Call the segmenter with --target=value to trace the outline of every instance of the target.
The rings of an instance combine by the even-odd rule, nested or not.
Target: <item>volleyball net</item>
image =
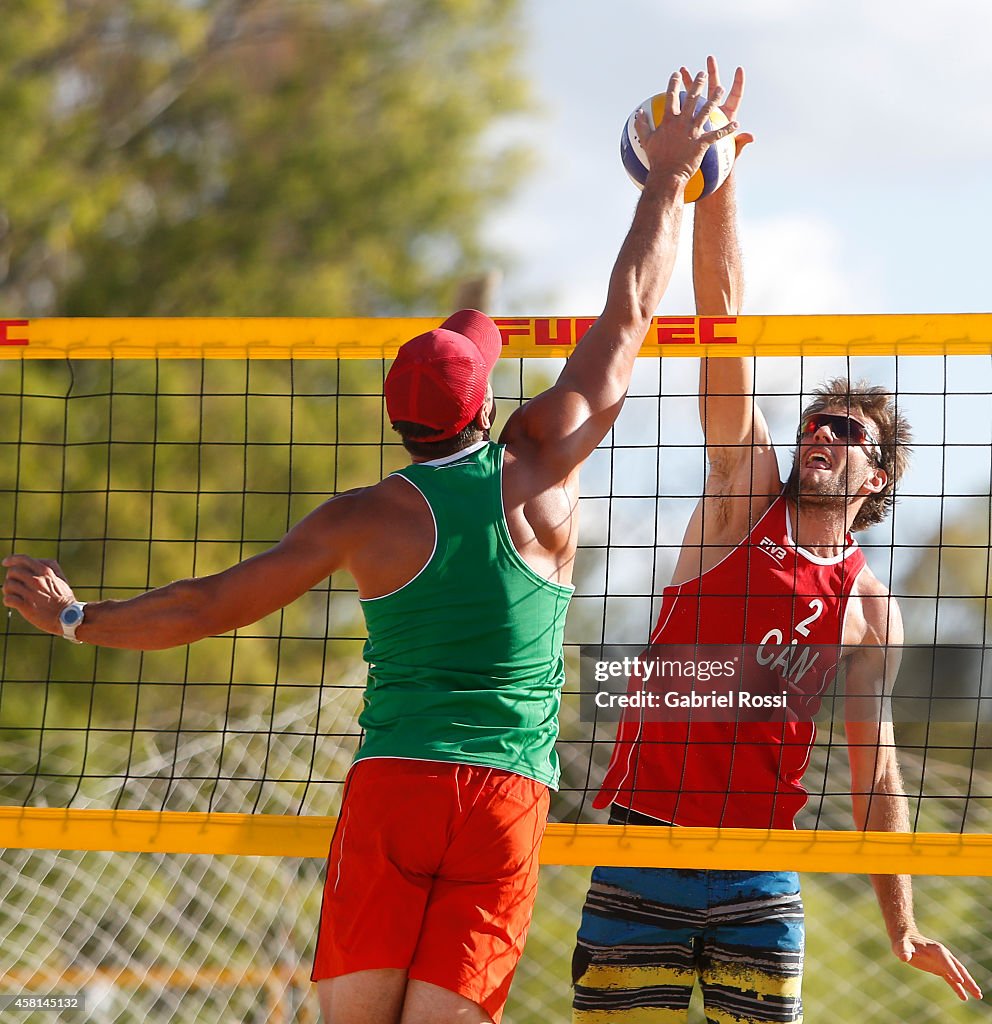
[[[545,863],[794,868],[975,875],[992,868],[992,739],[988,658],[992,362],[992,316],[657,317],[646,339],[625,408],[613,432],[583,469],[580,547],[566,638],[568,678],[561,714],[562,779],[543,853]],[[786,477],[800,411],[813,388],[829,377],[865,378],[889,388],[915,430],[914,458],[888,522],[860,536],[870,567],[899,601],[908,627],[902,679],[909,710],[894,723],[911,811],[912,836],[853,832],[843,722],[825,713],[805,781],[811,797],[796,823],[800,831],[611,827],[590,806],[610,756],[617,723],[597,710],[581,654],[643,648],[705,475],[695,357],[756,354],[755,397],[768,420]],[[436,320],[183,320],[6,320],[0,334],[0,547],[59,560],[81,600],[130,596],[178,578],[212,573],[273,545],[292,524],[330,495],[372,482],[409,461],[385,417],[381,386],[386,362],[405,339],[436,325]],[[357,720],[364,681],[362,620],[352,582],[334,578],[256,625],[172,651],[139,653],[70,645],[5,615],[0,636],[0,846],[23,848],[324,856],[342,783],[360,739]],[[548,386],[591,318],[498,318],[506,348],[492,378],[501,414]]]

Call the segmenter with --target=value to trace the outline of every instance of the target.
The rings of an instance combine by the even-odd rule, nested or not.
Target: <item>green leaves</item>
[[[440,311],[451,301],[456,281],[492,261],[477,240],[480,219],[520,176],[520,155],[486,145],[493,121],[524,109],[527,91],[515,70],[516,0],[296,2],[292,0],[212,0],[178,5],[171,0],[99,0],[64,6],[49,0],[25,0],[7,15],[0,47],[0,112],[6,132],[0,175],[0,308],[23,315],[333,315]]]

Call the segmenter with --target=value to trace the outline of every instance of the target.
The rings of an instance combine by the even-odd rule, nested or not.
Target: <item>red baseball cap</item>
[[[385,379],[384,390],[387,412],[391,422],[406,421],[435,429],[440,432],[422,440],[439,441],[455,436],[474,419],[485,400],[489,375],[501,352],[502,339],[498,328],[490,318],[477,310],[463,309],[450,316],[439,328],[413,338],[401,347]]]

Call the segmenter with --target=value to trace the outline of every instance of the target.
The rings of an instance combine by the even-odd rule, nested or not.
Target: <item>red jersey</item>
[[[767,676],[773,670],[791,709],[774,721],[697,720],[661,721],[629,708],[621,721],[612,758],[594,807],[613,804],[671,823],[689,826],[791,828],[808,795],[801,782],[816,734],[812,718],[836,673],[848,600],[856,579],[866,564],[862,551],[849,535],[842,555],[821,558],[793,544],[787,499],[780,494],[741,543],[699,578],[664,588],[662,605],[651,643],[662,645],[737,645],[744,662],[742,678],[752,669]]]

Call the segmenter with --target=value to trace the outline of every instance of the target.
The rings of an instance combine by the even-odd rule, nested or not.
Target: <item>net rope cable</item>
[[[84,986],[101,1019],[317,1020],[306,969],[319,907],[320,875],[344,776],[360,738],[357,721],[364,678],[362,622],[352,584],[335,576],[261,623],[178,650],[140,653],[68,645],[5,615],[0,620],[0,860],[2,992]],[[535,926],[505,1018],[508,1022],[565,1017],[568,995],[547,985],[548,972],[569,943],[588,876],[563,865],[597,862],[672,863],[673,854],[700,866],[725,866],[775,854],[800,871],[928,870],[916,892],[957,917],[960,948],[985,949],[990,938],[963,907],[984,904],[978,884],[939,876],[992,874],[992,757],[986,641],[989,620],[992,343],[952,318],[937,324],[941,338],[965,338],[960,351],[939,343],[922,355],[870,334],[876,324],[855,324],[848,353],[777,349],[756,361],[755,393],[786,467],[803,398],[828,376],[864,377],[893,389],[915,432],[915,457],[888,522],[860,536],[870,567],[900,600],[910,642],[921,648],[912,685],[927,711],[895,726],[914,834],[854,847],[843,724],[822,722],[805,783],[811,795],[793,833],[686,829],[677,840],[657,840],[652,830],[610,827],[590,806],[610,756],[616,725],[584,713],[579,647],[644,644],[705,473],[694,359],[640,359],[622,418],[582,471],[581,542],[566,635],[567,679],[561,715],[562,788],[555,797]],[[408,461],[384,417],[381,387],[388,349],[359,358],[282,358],[283,348],[247,360],[241,351],[112,357],[98,346],[0,360],[0,547],[59,559],[81,600],[129,596],[178,578],[215,572],[270,545],[325,497],[375,480]],[[839,1005],[847,994],[862,1021],[905,1020],[894,1000],[864,1001],[883,966],[829,967],[838,950],[824,948],[806,988],[806,1005]],[[564,350],[547,345],[502,358],[493,376],[501,416],[554,381]],[[834,901],[839,933],[871,902],[870,890],[845,876],[822,876],[806,892],[807,905]],[[960,647],[974,652],[967,680],[946,677],[947,657]],[[387,337],[412,336],[418,325],[398,320]],[[664,355],[699,355],[699,348],[663,345]],[[771,338],[790,324],[762,325]]]

